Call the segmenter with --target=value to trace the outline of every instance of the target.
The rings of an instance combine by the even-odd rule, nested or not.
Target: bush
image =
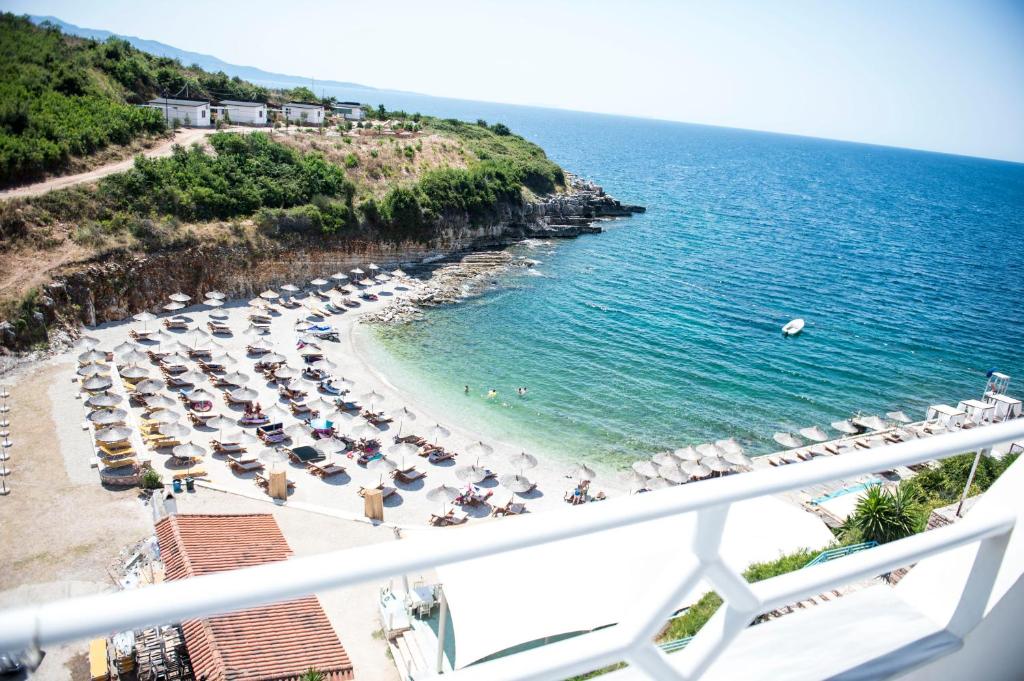
[[[141,487],[144,489],[163,489],[163,482],[159,473],[153,469],[147,469],[143,475],[141,482]]]
[[[355,153],[350,153],[345,156],[344,160],[344,164],[347,169],[356,168],[359,164],[359,160]]]

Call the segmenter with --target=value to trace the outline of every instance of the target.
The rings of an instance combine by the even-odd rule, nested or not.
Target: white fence
[[[614,626],[551,645],[468,667],[447,676],[459,679],[559,679],[623,660],[654,679],[698,678],[758,614],[864,577],[874,576],[969,543],[981,542],[978,560],[999,563],[1018,511],[1009,507],[1004,515],[977,522],[972,519],[751,585],[723,562],[718,552],[721,532],[731,504],[742,500],[981,449],[1024,438],[1024,418],[1015,420],[867,451],[751,472],[565,510],[433,532],[428,536],[378,544],[152,586],[145,589],[79,598],[0,613],[0,650],[37,649],[57,643],[236,610],[460,561],[690,512],[697,512],[698,530],[693,546],[682,547],[674,564],[666,565],[660,580],[652,584],[647,597]],[[685,650],[667,657],[652,641],[681,598],[703,578],[709,581],[725,602]],[[968,632],[981,616],[981,609],[965,611],[957,629]]]

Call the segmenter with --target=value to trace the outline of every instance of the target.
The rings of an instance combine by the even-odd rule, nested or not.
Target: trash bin
[[[195,492],[195,487],[194,478],[190,477],[185,477],[185,487],[188,492]]]
[[[182,484],[180,479],[174,479],[172,484],[172,488],[175,493],[182,493]]]

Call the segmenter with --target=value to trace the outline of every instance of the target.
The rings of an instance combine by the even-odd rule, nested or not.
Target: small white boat
[[[805,325],[805,321],[800,317],[789,322],[782,327],[782,333],[786,336],[791,336],[799,334],[803,329]]]

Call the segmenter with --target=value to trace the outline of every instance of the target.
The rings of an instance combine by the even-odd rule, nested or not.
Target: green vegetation
[[[30,180],[66,167],[72,158],[86,156],[111,145],[127,144],[140,136],[164,132],[165,126],[160,112],[134,106],[162,94],[207,98],[211,96],[239,99],[266,99],[268,91],[222,73],[210,74],[195,67],[187,69],[174,60],[152,56],[134,49],[126,42],[115,38],[102,43],[66,36],[54,27],[34,25],[26,19],[5,12],[0,15],[0,187]]]
[[[854,513],[848,518],[844,528],[844,539],[851,543],[870,541],[885,543],[903,538],[915,533],[919,525],[920,509],[912,492],[900,484],[894,491],[879,486],[872,486],[858,502]]]
[[[153,469],[147,469],[143,475],[141,482],[141,487],[144,489],[161,489],[163,486],[163,482],[159,473]]]

